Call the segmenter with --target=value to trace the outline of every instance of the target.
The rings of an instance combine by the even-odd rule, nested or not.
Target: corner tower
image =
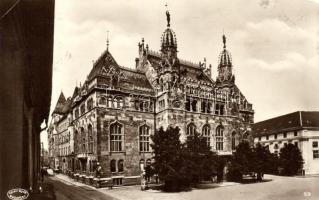
[[[226,49],[226,37],[227,36],[223,35],[223,49],[219,56],[218,71],[218,75],[216,79],[216,83],[218,84],[225,85],[230,84],[234,84],[235,78],[235,77],[232,73],[232,69],[233,65],[232,64],[232,60],[230,52]]]
[[[171,28],[170,25],[170,14],[168,10],[166,11],[167,25],[167,26],[161,37],[161,47],[160,51],[161,53],[160,58],[161,56],[160,66],[157,70],[158,77],[158,81],[160,85],[160,89],[162,92],[167,91],[169,91],[174,88],[178,87],[179,73],[179,60],[177,57],[177,41],[175,33]]]

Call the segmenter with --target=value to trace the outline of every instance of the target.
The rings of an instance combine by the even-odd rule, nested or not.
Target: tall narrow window
[[[87,109],[88,111],[92,109],[93,107],[93,100],[91,97],[87,102]]]
[[[114,160],[111,160],[110,165],[110,171],[112,172],[116,172],[116,160],[112,159]]]
[[[217,127],[216,132],[216,150],[223,150],[223,146],[224,132],[223,134],[224,130],[223,125],[222,127],[221,125]]]
[[[117,100],[117,108],[123,108],[124,102],[123,98],[122,97],[118,97]]]
[[[194,136],[194,135],[196,131],[196,126],[192,123],[190,123],[187,127],[187,136]]]
[[[150,128],[146,125],[144,125],[139,128],[139,138],[140,146],[139,144],[140,152],[149,152],[150,148],[149,149],[150,143],[149,144],[150,136]]]
[[[110,125],[110,151],[116,152],[123,151],[124,136],[123,135],[123,126],[117,122]]]
[[[196,112],[197,110],[197,101],[195,100],[193,100],[191,104],[192,106],[192,111]]]
[[[219,104],[215,104],[215,114],[218,115],[219,115],[219,113],[220,109]]]
[[[112,107],[113,107],[112,97],[108,97],[107,100],[107,107],[111,108]]]
[[[231,137],[232,141],[232,150],[235,150],[236,146],[236,132],[233,132],[232,135],[232,139]]]
[[[82,153],[86,152],[86,135],[83,127],[81,127],[80,131],[81,129],[81,141],[82,139],[81,147],[81,151]]]
[[[124,170],[124,162],[121,158],[118,162],[118,172],[123,172]]]
[[[94,144],[93,136],[93,132],[92,128],[93,129],[91,124],[89,124],[88,127],[88,147],[89,153],[93,153],[93,142]]]
[[[206,113],[206,103],[204,99],[201,103],[201,111],[202,113]]]
[[[85,104],[83,103],[80,107],[81,114],[82,116],[85,112]]]
[[[208,147],[210,147],[210,126],[207,124],[203,126],[202,133],[203,138],[205,138],[206,142]]]

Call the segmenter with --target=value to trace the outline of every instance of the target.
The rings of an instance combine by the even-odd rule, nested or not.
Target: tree
[[[257,144],[253,149],[254,156],[253,158],[253,162],[252,166],[253,168],[252,170],[257,173],[257,180],[261,181],[264,173],[268,171],[270,171],[273,157],[272,156],[272,155],[267,147],[263,146],[259,143],[257,143]]]
[[[227,178],[232,181],[241,181],[244,174],[247,174],[253,171],[253,167],[254,153],[252,149],[247,141],[243,141],[237,146],[235,151],[231,159],[228,171]]]
[[[191,182],[195,184],[203,180],[207,180],[211,178],[213,176],[212,175],[216,174],[216,167],[217,155],[214,153],[210,151],[210,148],[207,144],[207,143],[206,139],[202,137],[196,132],[193,136],[189,136],[186,141],[183,155],[185,159],[188,173],[191,178]]]
[[[286,145],[280,150],[279,163],[281,168],[282,167],[283,169],[282,174],[285,175],[296,175],[300,169],[302,169],[303,164],[303,160],[302,155],[300,150],[297,146],[290,143]]]
[[[182,190],[189,186],[189,180],[187,174],[187,169],[186,165],[184,165],[186,161],[185,161],[182,150],[182,144],[179,138],[180,138],[179,128],[177,127],[175,128],[169,127],[165,132],[162,127],[151,136],[153,142],[151,145],[154,152],[154,158],[155,162],[153,164],[155,172],[164,183],[163,190],[168,191],[177,191]]]

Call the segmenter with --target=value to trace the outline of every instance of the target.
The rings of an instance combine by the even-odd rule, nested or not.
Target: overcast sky
[[[106,35],[109,30],[110,46],[110,51],[115,59],[120,65],[133,68],[138,54],[137,44],[143,36],[151,49],[159,51],[160,47],[160,37],[166,27],[165,4],[166,2],[171,13],[171,27],[176,33],[178,45],[178,57],[187,60],[194,62],[202,61],[206,56],[207,62],[213,65],[213,79],[216,80],[218,56],[222,49],[222,39],[223,29],[227,39],[227,48],[232,54],[236,83],[253,107],[255,111],[255,122],[291,112],[301,110],[319,110],[319,13],[319,0],[197,0],[161,1],[139,0],[56,0],[55,17],[55,26],[53,84],[51,110],[55,105],[59,94],[62,90],[66,96],[71,96],[75,85],[84,82],[92,67],[92,60],[96,60],[106,48]]]

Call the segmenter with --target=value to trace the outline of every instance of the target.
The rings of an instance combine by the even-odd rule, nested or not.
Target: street
[[[49,179],[55,186],[57,200],[76,199],[76,200],[89,199],[100,200],[104,199],[109,200],[115,199],[126,200],[193,200],[215,199],[224,200],[285,200],[314,200],[319,198],[319,192],[318,188],[319,182],[319,177],[284,177],[268,175],[265,175],[265,179],[271,179],[271,181],[259,183],[245,184],[226,184],[222,187],[207,189],[194,189],[188,192],[170,193],[166,193],[154,190],[141,191],[139,186],[128,186],[118,187],[111,190],[107,188],[95,189],[89,186],[79,185],[75,185],[55,177]]]
[[[75,184],[66,181],[55,177],[50,177],[45,179],[47,183],[51,183],[54,185],[54,189],[56,197],[57,200],[116,200],[116,198],[114,198],[106,194],[104,194],[91,187],[83,185]]]

